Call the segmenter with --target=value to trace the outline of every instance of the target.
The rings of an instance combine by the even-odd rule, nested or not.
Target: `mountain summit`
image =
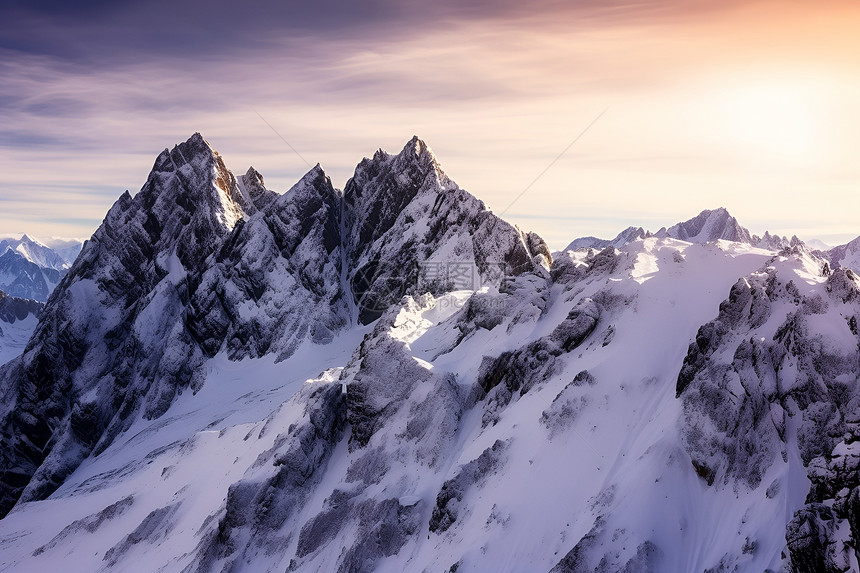
[[[718,240],[724,240],[736,242],[752,243],[752,237],[748,230],[740,225],[737,220],[724,207],[713,210],[706,210],[688,221],[682,222],[657,232],[657,236],[665,236],[693,243],[699,243],[712,242]]]
[[[70,265],[63,257],[50,248],[24,234],[19,240],[11,239],[6,239],[0,240],[0,255],[8,251],[12,251],[20,255],[28,261],[40,267],[60,271],[65,271]]]
[[[259,173],[251,169],[237,181],[218,153],[198,134],[158,156],[146,182],[137,195],[122,194],[48,302],[26,352],[0,370],[0,381],[13,398],[1,411],[0,464],[8,470],[0,476],[0,511],[6,512],[19,500],[41,499],[55,490],[88,454],[101,452],[139,416],[160,417],[184,388],[199,389],[205,377],[205,361],[222,351],[234,359],[272,354],[282,361],[307,340],[324,345],[347,326],[369,323],[420,285],[422,263],[466,263],[474,268],[476,280],[493,272],[511,275],[549,271],[549,250],[535,234],[527,235],[488,212],[482,204],[446,177],[426,144],[414,137],[397,156],[380,151],[360,163],[343,193],[333,188],[321,167],[315,167],[283,196],[266,189]],[[447,286],[441,283],[427,287],[432,293]]]

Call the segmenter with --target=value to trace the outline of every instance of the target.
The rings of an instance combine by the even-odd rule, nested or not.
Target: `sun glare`
[[[774,82],[776,83],[747,83],[722,92],[714,103],[720,137],[736,151],[753,157],[795,162],[802,164],[813,163],[822,155],[829,116],[829,110],[813,85]]]
[[[788,86],[754,86],[739,90],[727,98],[723,110],[723,116],[731,132],[734,132],[739,143],[765,151],[786,159],[797,159],[814,156],[819,142],[823,119],[821,111],[810,94]]]

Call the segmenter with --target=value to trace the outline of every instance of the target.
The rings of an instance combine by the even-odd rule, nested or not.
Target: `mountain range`
[[[283,195],[271,191],[253,167],[237,178],[199,133],[189,140],[161,153],[140,192],[122,194],[42,307],[27,309],[35,325],[23,351],[0,368],[0,570],[175,571],[493,571],[610,572],[847,571],[857,567],[860,524],[860,391],[860,311],[859,246],[852,243],[824,253],[791,238],[751,234],[722,208],[654,233],[632,227],[611,241],[583,238],[552,254],[543,240],[504,221],[447,176],[424,141],[413,137],[397,155],[380,151],[361,161],[341,192],[318,164]]]
[[[662,228],[654,234],[640,227],[629,227],[610,240],[586,237],[576,239],[564,250],[575,250],[581,248],[592,248],[601,249],[610,246],[620,248],[635,240],[651,237],[672,238],[694,243],[706,243],[720,240],[745,243],[753,246],[771,250],[778,250],[803,244],[797,236],[783,237],[765,232],[763,236],[754,235],[744,227],[723,207],[712,210],[705,210],[695,217],[667,228]]]
[[[38,301],[44,303],[65,274],[80,251],[83,243],[73,240],[62,240],[58,242],[56,250],[41,243],[24,234],[20,239],[8,238],[0,240],[0,290],[9,295]]]

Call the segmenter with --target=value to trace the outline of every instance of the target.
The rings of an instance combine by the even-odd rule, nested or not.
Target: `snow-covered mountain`
[[[24,234],[20,239],[8,238],[0,240],[0,289],[13,296],[45,302],[65,274],[80,251],[82,244],[75,240],[54,239],[55,248],[48,247]]]
[[[830,261],[832,266],[849,268],[856,271],[860,271],[860,236],[849,243],[835,247],[824,253]]]
[[[753,240],[749,231],[740,225],[735,217],[730,215],[726,209],[720,208],[714,210],[706,210],[689,220],[658,231],[658,236],[666,236],[689,242],[698,243],[712,242],[718,240],[723,240],[753,244]]]
[[[84,241],[83,239],[57,237],[53,236],[46,239],[42,239],[43,243],[63,259],[67,264],[70,267],[82,249]]]
[[[631,226],[619,233],[615,238],[610,240],[597,238],[592,236],[577,238],[568,245],[565,250],[576,250],[582,248],[589,248],[601,250],[610,246],[619,249],[631,242],[638,239],[643,239],[652,236],[651,232],[646,231],[641,227],[633,227]]]
[[[833,247],[827,243],[818,239],[813,238],[805,241],[806,245],[810,248],[814,250],[825,251],[830,251]]]
[[[24,234],[21,238],[17,240],[10,238],[0,240],[0,254],[10,250],[19,254],[29,261],[41,267],[57,270],[64,270],[69,268],[71,261],[57,253],[56,251]],[[74,248],[70,245],[66,247]]]
[[[497,269],[511,275],[548,267],[548,249],[538,237],[525,235],[497,218],[446,178],[426,146],[414,138],[397,157],[381,152],[361,163],[343,195],[336,191],[318,166],[282,197],[269,201],[270,192],[245,193],[218,154],[198,135],[158,157],[146,184],[133,199],[127,192],[113,206],[48,303],[26,352],[0,373],[13,398],[5,404],[0,464],[10,469],[0,477],[0,511],[6,512],[17,502],[47,497],[90,453],[99,454],[141,414],[149,418],[161,416],[183,389],[198,390],[205,377],[207,360],[222,351],[233,359],[271,355],[283,361],[305,340],[326,344],[340,331],[373,318],[417,284],[422,262],[470,261],[481,277]],[[447,284],[430,285],[435,292]]]
[[[203,138],[198,135],[159,156],[141,192],[120,197],[48,302],[24,354],[0,369],[0,489],[5,516],[0,522],[0,570],[175,571],[514,571],[593,572],[789,571],[799,573],[857,570],[858,458],[853,452],[860,414],[856,384],[860,369],[860,279],[800,244],[767,249],[738,238],[741,226],[718,213],[618,245],[566,251],[552,258],[541,238],[508,225],[447,177],[426,145],[415,137],[396,156],[381,151],[362,161],[341,193],[317,165],[283,196],[268,191],[256,170],[236,179]]]
[[[35,300],[41,302],[45,302],[61,280],[66,271],[47,267],[43,267],[29,260],[23,255],[15,250],[7,249],[0,256],[0,289],[13,296]]]
[[[789,238],[771,234],[767,231],[760,237],[751,233],[744,227],[723,207],[713,210],[705,210],[695,217],[667,228],[662,228],[653,234],[640,227],[629,227],[611,240],[599,239],[595,237],[585,237],[576,239],[564,250],[576,250],[582,248],[604,249],[609,246],[620,248],[633,241],[653,236],[673,238],[692,243],[706,243],[720,240],[745,243],[760,248],[779,251],[784,248],[801,245],[802,241],[795,236]]]

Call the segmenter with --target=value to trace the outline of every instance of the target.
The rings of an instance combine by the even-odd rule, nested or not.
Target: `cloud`
[[[0,231],[24,220],[27,226],[64,218],[62,234],[86,234],[85,222],[99,219],[121,191],[139,189],[158,152],[200,130],[222,153],[231,169],[242,172],[252,163],[274,189],[285,191],[307,168],[258,116],[257,112],[312,163],[319,160],[341,187],[360,158],[380,147],[397,151],[413,133],[427,139],[452,177],[493,207],[505,207],[604,107],[611,110],[516,206],[524,221],[561,243],[579,234],[611,235],[638,218],[686,219],[718,192],[733,198],[751,195],[766,175],[741,165],[723,149],[711,148],[695,129],[711,129],[710,107],[691,105],[698,97],[692,80],[723,66],[743,65],[767,82],[768,71],[762,49],[830,49],[826,62],[854,58],[850,71],[856,75],[856,50],[837,50],[803,28],[812,17],[794,18],[794,28],[785,28],[765,2],[661,1],[425,1],[399,0],[236,3],[222,0],[85,2],[73,4],[36,0],[6,8],[0,26],[0,164],[2,170]],[[769,175],[762,195],[771,199],[815,182],[838,194],[856,172],[848,158],[836,168],[798,176],[789,164],[780,179]],[[839,80],[832,85],[851,106],[860,90]],[[593,217],[573,221],[541,219],[542,213],[588,213]],[[821,22],[820,33],[837,39],[842,32]],[[802,3],[790,0],[780,3],[782,17]],[[846,110],[846,130],[858,124]]]
[[[749,0],[593,0],[573,2],[557,0],[437,0],[433,2],[410,0],[286,0],[260,0],[244,3],[227,0],[127,0],[123,1],[89,0],[74,3],[42,0],[7,4],[0,28],[0,48],[23,53],[48,55],[72,61],[127,63],[141,63],[152,57],[195,58],[217,55],[240,55],[278,46],[284,38],[293,38],[301,42],[327,42],[339,39],[377,41],[381,39],[398,40],[448,26],[509,22],[522,26],[540,25],[591,28],[610,25],[637,24],[694,18],[710,13],[719,13],[750,4]]]

